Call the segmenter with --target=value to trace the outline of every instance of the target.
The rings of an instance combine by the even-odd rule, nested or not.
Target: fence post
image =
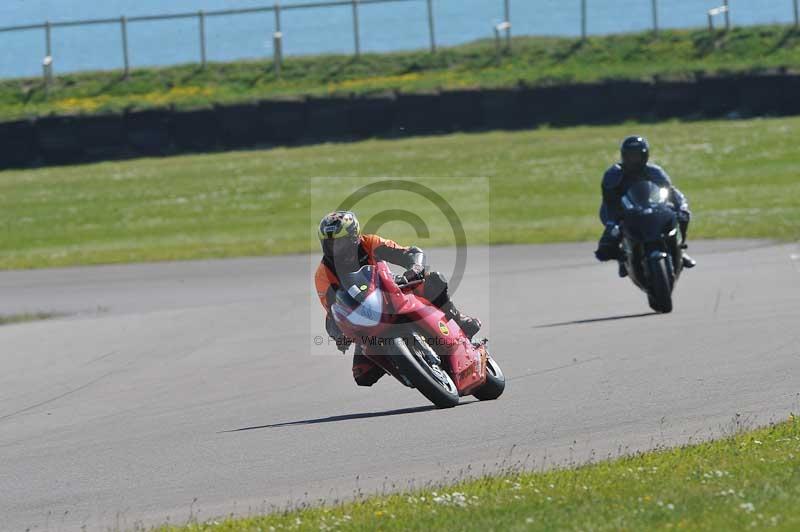
[[[510,12],[510,0],[504,0],[504,14],[505,22],[509,23],[506,29],[505,33],[506,41],[506,45],[509,53],[511,49],[511,35]]]
[[[726,32],[730,30],[730,25],[729,4],[729,0],[723,0],[723,3],[725,7],[726,8],[724,13],[725,21],[725,26]]]
[[[581,0],[581,36],[582,40],[586,40],[587,36],[587,4],[586,6],[587,0]]]
[[[205,14],[203,10],[198,11],[199,34],[200,46],[201,64],[202,68],[206,68],[206,45],[205,22]]]
[[[353,23],[354,36],[355,54],[356,57],[360,57],[360,39],[359,28],[358,5],[358,0],[351,0],[352,5]]]
[[[52,56],[46,56],[42,62],[43,72],[43,76],[45,84],[45,96],[49,97],[50,90],[52,83]]]
[[[273,60],[275,72],[277,78],[281,78],[282,56],[282,42],[281,19],[281,6],[279,1],[276,1],[274,6],[275,22],[275,31],[273,35]]]
[[[659,31],[658,22],[658,11],[657,0],[652,0],[652,13],[653,27],[654,35],[658,35]]]
[[[433,5],[433,0],[427,0],[427,6],[428,24],[430,44],[430,49],[431,53],[436,53],[435,27],[434,22]]]
[[[51,28],[51,23],[46,20],[45,25],[46,55],[48,57],[52,57],[52,51]]]
[[[273,36],[273,42],[274,56],[273,60],[276,78],[281,79],[282,53],[282,32],[275,32]]]
[[[127,20],[125,16],[121,16],[120,19],[121,36],[124,66],[124,77],[127,79],[129,76],[129,53],[128,49],[127,26]]]
[[[496,60],[497,64],[500,64],[501,60],[502,50],[501,46],[500,29],[500,25],[498,24],[493,26],[495,44]]]

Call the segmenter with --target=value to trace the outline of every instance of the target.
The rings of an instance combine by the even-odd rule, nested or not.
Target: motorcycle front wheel
[[[474,397],[482,401],[497,399],[503,392],[505,388],[506,380],[504,375],[501,369],[494,359],[489,356],[487,359],[487,379],[485,383],[473,393]]]
[[[412,343],[411,350],[401,338],[395,338],[394,343],[394,363],[400,373],[419,391],[438,408],[453,408],[459,403],[459,392],[451,378],[442,367],[429,365],[421,351],[417,349],[416,342]]]
[[[667,259],[663,257],[651,258],[648,265],[650,270],[649,283],[648,298],[650,306],[654,311],[662,313],[669,313],[673,310],[672,293],[672,284],[668,269]]]

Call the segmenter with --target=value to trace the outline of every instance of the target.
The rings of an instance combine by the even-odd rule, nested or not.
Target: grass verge
[[[616,159],[618,140],[633,132],[649,135],[655,161],[662,164],[689,198],[695,217],[690,232],[691,238],[766,238],[800,241],[800,163],[795,139],[800,138],[800,117],[733,121],[682,122],[456,135],[210,154],[0,172],[0,269],[31,268],[95,264],[316,252],[315,225],[325,212],[309,212],[312,205],[330,210],[357,186],[389,177],[410,178],[438,190],[463,212],[472,202],[483,205],[487,200],[483,190],[464,185],[472,177],[486,178],[490,184],[489,221],[466,226],[470,244],[513,244],[592,240],[602,231],[597,217],[602,173]],[[408,225],[396,224],[380,231],[399,240],[428,246],[452,244],[450,225],[432,223],[430,238],[418,238]],[[356,208],[361,215],[401,206],[397,195],[383,194]],[[432,205],[417,198],[408,206],[425,220],[435,219]]]
[[[50,312],[35,312],[33,313],[24,313],[5,315],[0,314],[0,326],[14,324],[37,321],[47,320],[64,316],[62,313]]]
[[[597,218],[601,175],[617,155],[618,140],[635,131],[650,137],[655,162],[661,163],[689,198],[695,217],[689,234],[693,238],[769,238],[800,241],[800,166],[795,139],[800,138],[800,117],[791,118],[730,121],[680,122],[471,134],[222,153],[0,172],[0,269],[264,255],[316,251],[315,224],[325,212],[310,212],[312,205],[331,209],[357,185],[387,177],[410,178],[438,190],[449,202],[467,209],[472,202],[486,204],[485,191],[468,185],[473,177],[487,178],[490,184],[489,217],[466,226],[470,244],[536,243],[595,240],[602,229]],[[419,239],[408,225],[387,226],[381,233],[425,247],[451,244],[450,225],[433,223],[430,238]],[[357,208],[361,212],[409,206],[426,220],[431,207],[423,201],[404,206],[398,196],[386,193]],[[324,186],[311,187],[312,178],[321,178]]]
[[[492,40],[442,49],[436,55],[423,51],[383,54],[365,54],[359,60],[347,55],[288,58],[283,66],[281,79],[276,79],[271,62],[250,61],[210,64],[204,71],[196,65],[135,69],[127,80],[114,71],[60,75],[47,93],[40,78],[0,81],[0,120],[36,115],[119,111],[126,108],[195,107],[290,95],[366,93],[393,90],[412,92],[438,88],[505,87],[523,83],[535,85],[563,82],[586,82],[610,79],[650,79],[654,77],[685,78],[701,71],[709,74],[759,71],[779,67],[800,69],[800,31],[788,26],[737,27],[729,33],[703,30],[663,30],[657,38],[651,32],[592,37],[585,41],[572,38],[538,37],[518,37],[513,40],[513,54],[498,58]]]
[[[336,506],[310,508],[245,519],[231,519],[159,528],[159,532],[201,531],[346,530],[737,530],[759,529],[796,530],[800,527],[800,514],[796,510],[800,500],[800,418],[792,417],[786,422],[715,441],[668,450],[661,450],[575,468],[535,473],[516,473],[467,481],[438,489],[370,498]]]

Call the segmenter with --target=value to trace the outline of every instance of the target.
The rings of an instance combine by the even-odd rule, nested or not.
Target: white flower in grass
[[[748,513],[755,511],[755,509],[754,505],[750,502],[745,502],[747,503],[741,503],[738,507]]]
[[[466,497],[463,493],[455,492],[451,494],[444,494],[436,496],[432,499],[434,503],[446,506],[456,506],[463,507],[467,506],[468,502]]]

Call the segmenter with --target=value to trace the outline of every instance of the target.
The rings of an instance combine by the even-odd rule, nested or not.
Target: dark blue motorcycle
[[[674,206],[669,200],[669,190],[649,181],[642,181],[632,186],[621,199],[624,211],[620,228],[622,232],[621,244],[624,261],[630,277],[634,284],[647,293],[650,307],[657,312],[668,313],[673,309],[672,293],[683,267],[683,243]]]

